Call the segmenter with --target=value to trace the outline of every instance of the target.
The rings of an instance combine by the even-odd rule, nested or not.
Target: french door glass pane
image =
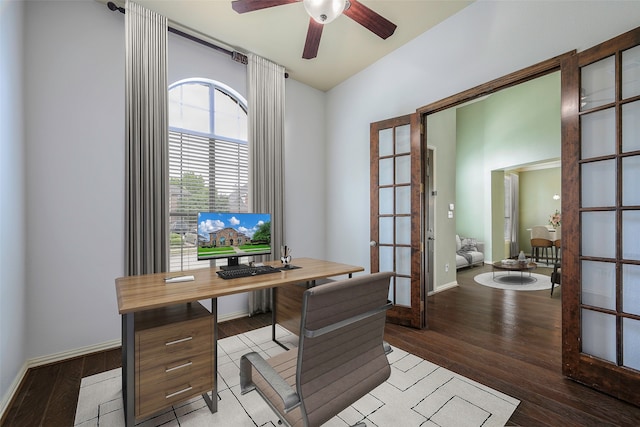
[[[396,184],[405,184],[410,183],[411,179],[411,158],[408,154],[403,156],[399,156],[395,158],[396,164]]]
[[[625,152],[640,150],[640,101],[636,101],[631,103],[625,104],[622,107],[622,151]]]
[[[622,53],[622,93],[623,99],[627,99],[636,96],[640,95],[640,46],[636,46],[627,50]]]
[[[581,303],[588,305],[615,310],[616,305],[615,288],[616,283],[615,276],[615,264],[602,262],[582,261]]]
[[[411,218],[407,216],[405,217],[396,217],[396,244],[410,245],[411,241]]]
[[[616,239],[615,212],[582,212],[582,246],[581,251],[583,256],[592,257],[610,258],[615,259]]]
[[[581,118],[581,131],[582,135],[581,158],[586,159],[608,155],[615,154],[615,135],[616,137],[615,111],[612,107],[608,109],[583,115]]]
[[[410,152],[410,124],[399,126],[395,128],[396,134],[396,154],[402,154]]]
[[[379,157],[389,156],[393,154],[393,130],[390,128],[386,129],[379,130]]]
[[[411,247],[396,247],[396,268],[395,272],[400,275],[404,275],[411,276]]]
[[[638,188],[638,183],[640,183],[640,156],[630,156],[622,159],[623,186],[623,196],[622,200],[623,206],[635,206],[640,205],[640,192]]]
[[[631,264],[624,264],[622,268],[622,282],[623,304],[623,311],[631,314],[640,315],[640,266]]]
[[[604,59],[584,67],[581,70],[581,110],[593,108],[615,101],[615,66],[614,55]]]
[[[382,186],[389,185],[393,184],[393,158],[387,158],[379,160],[379,185]]]
[[[394,202],[394,190],[391,186],[386,188],[379,188],[379,214],[383,215],[386,214],[393,214]]]
[[[394,272],[394,260],[393,247],[389,246],[379,246],[379,272]]]
[[[582,164],[582,207],[598,207],[615,206],[616,186],[616,165],[615,160],[606,160]]]
[[[623,365],[640,371],[640,321],[634,320],[635,319],[623,318],[623,358],[624,362]]]
[[[401,186],[396,188],[396,214],[411,214],[411,186]]]
[[[379,235],[378,239],[380,244],[394,244],[394,237],[393,233],[394,229],[393,225],[394,219],[391,217],[379,217]]]
[[[635,260],[640,260],[640,211],[623,211],[622,216],[622,221],[623,257],[624,259]]]
[[[396,295],[395,304],[398,305],[410,307],[411,305],[410,280],[410,278],[406,277],[396,277]]]
[[[588,354],[616,363],[616,317],[611,315],[586,309],[581,309],[582,335],[582,352]]]

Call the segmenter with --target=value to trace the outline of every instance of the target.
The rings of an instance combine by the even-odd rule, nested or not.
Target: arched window
[[[232,89],[218,82],[204,79],[187,79],[172,84],[169,88],[169,163],[170,185],[169,210],[170,232],[170,272],[208,266],[208,261],[197,262],[196,249],[198,240],[197,227],[197,212],[205,211],[248,212],[248,182],[247,101]]]

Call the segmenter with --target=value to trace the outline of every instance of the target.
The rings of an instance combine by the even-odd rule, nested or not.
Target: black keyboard
[[[262,265],[264,266],[250,267],[243,267],[217,271],[218,276],[224,279],[231,279],[247,277],[265,274],[276,273],[280,271],[279,269],[268,265]]]

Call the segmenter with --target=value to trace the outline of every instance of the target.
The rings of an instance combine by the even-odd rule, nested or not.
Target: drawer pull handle
[[[192,335],[188,337],[180,339],[165,343],[166,346],[169,346],[177,344],[188,341],[193,339]]]
[[[190,360],[189,362],[173,367],[165,369],[165,372],[167,373],[186,367],[190,366],[193,364]]]
[[[169,399],[178,395],[182,393],[190,391],[193,387],[191,386],[189,386],[186,388],[166,395],[166,399]]]

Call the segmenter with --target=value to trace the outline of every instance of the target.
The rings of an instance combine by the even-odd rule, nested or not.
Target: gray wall
[[[26,356],[27,328],[26,312],[25,261],[25,171],[22,87],[24,67],[22,61],[22,53],[24,49],[23,28],[24,4],[19,2],[0,0],[0,413],[6,404],[6,391],[17,386],[17,374],[22,369]]]

